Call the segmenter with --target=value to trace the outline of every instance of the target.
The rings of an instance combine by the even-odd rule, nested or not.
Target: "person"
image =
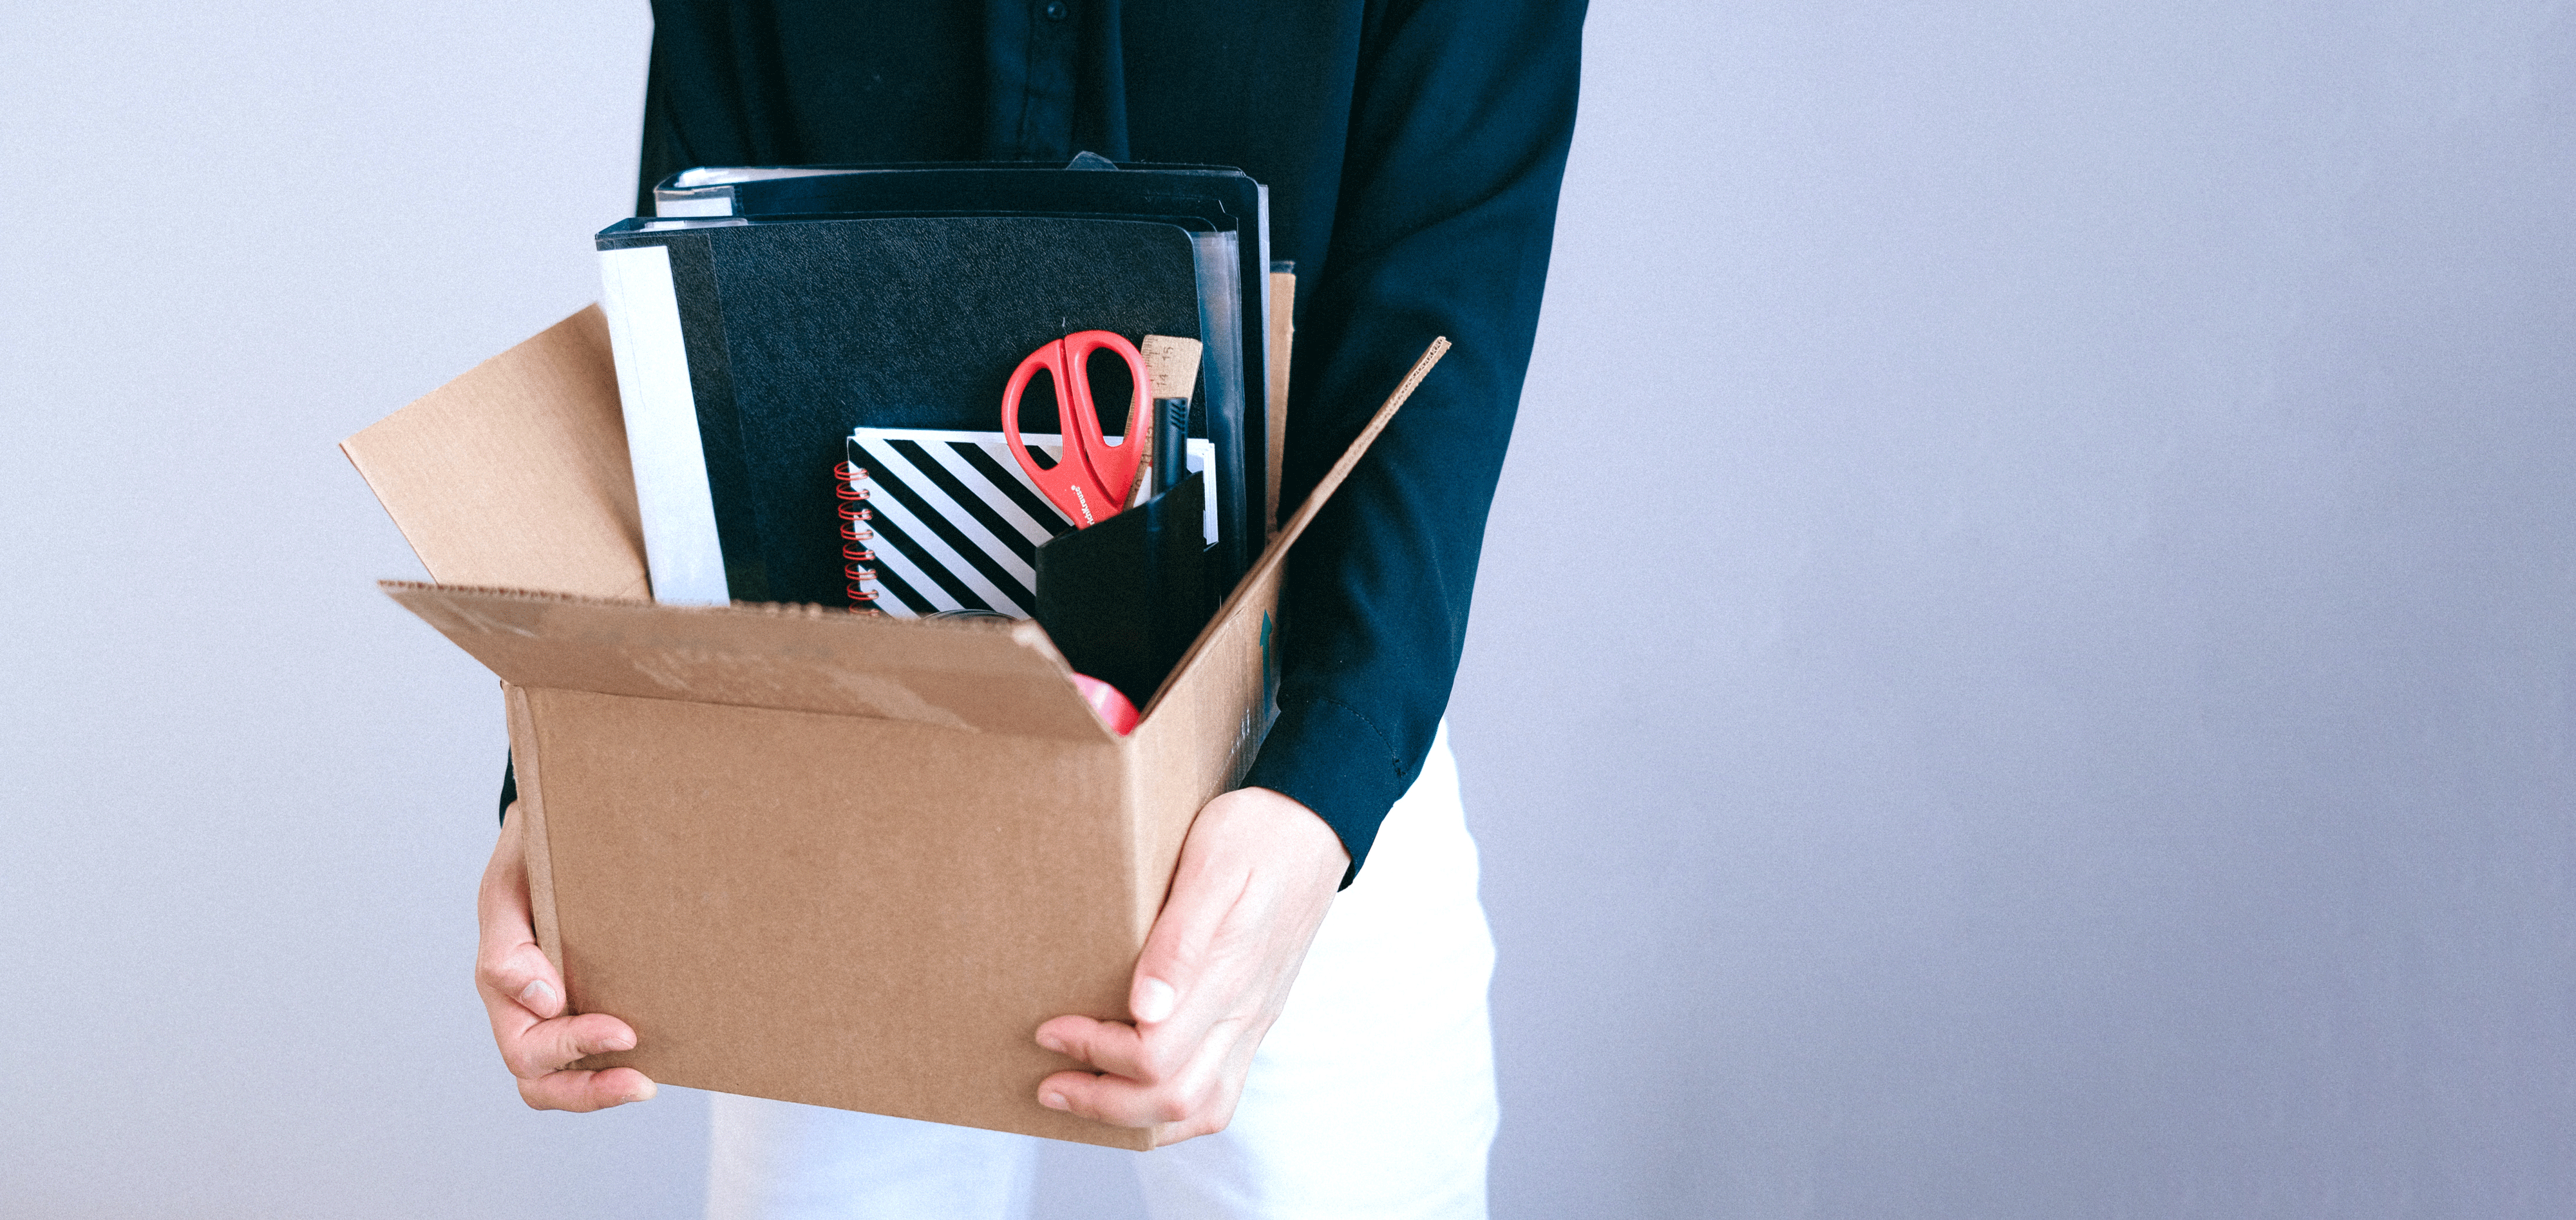
[[[1170,1145],[1136,1157],[1141,1186],[1155,1215],[1482,1217],[1486,1157],[1497,1116],[1485,995],[1493,957],[1442,717],[1458,663],[1484,530],[1534,337],[1579,85],[1583,0],[985,0],[984,4],[655,2],[638,193],[686,166],[999,160],[1061,163],[1086,150],[1117,161],[1234,165],[1269,186],[1273,255],[1299,272],[1282,506],[1314,485],[1434,335],[1455,344],[1291,552],[1277,716],[1242,787],[1209,801],[1189,831],[1169,895],[1133,973],[1132,1025],[1065,1015],[1031,1031],[1038,1043],[1089,1065],[1042,1081],[1038,1102],[1109,1124],[1168,1127]],[[708,1209],[715,1216],[1005,1216],[1026,1205],[1035,1145],[1027,1137],[716,1095]],[[581,1055],[633,1047],[636,1033],[612,1014],[564,1015],[562,982],[534,943],[508,790],[502,832],[482,887],[478,981],[502,1056],[531,1107],[589,1111],[650,1097],[655,1086],[632,1069],[566,1070]]]

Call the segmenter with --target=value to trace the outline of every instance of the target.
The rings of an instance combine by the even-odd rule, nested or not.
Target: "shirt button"
[[[1047,20],[1059,22],[1065,20],[1069,13],[1069,6],[1062,0],[1052,0],[1044,6],[1042,11]]]

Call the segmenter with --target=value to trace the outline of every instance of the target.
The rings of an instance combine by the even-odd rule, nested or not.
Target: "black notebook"
[[[1081,329],[1200,338],[1199,253],[1191,232],[1176,225],[1090,218],[951,216],[796,220],[627,220],[599,234],[604,291],[655,596],[663,602],[779,601],[836,604],[843,599],[834,474],[851,431],[859,426],[995,431],[1002,389],[1017,364],[1041,345]],[[1022,426],[1054,432],[1052,418],[1031,417]],[[1103,420],[1107,433],[1124,431],[1124,419]]]
[[[693,168],[673,175],[655,187],[658,216],[784,217],[793,215],[982,212],[1167,219],[1192,227],[1203,247],[1200,263],[1205,390],[1196,400],[1192,434],[1212,440],[1224,478],[1218,490],[1220,516],[1230,522],[1228,543],[1257,548],[1272,525],[1264,517],[1268,426],[1269,259],[1266,188],[1240,170],[1227,167],[1138,163],[1120,165],[1086,153],[1069,166],[1002,163]],[[1238,571],[1249,561],[1249,554],[1229,546],[1225,561]]]

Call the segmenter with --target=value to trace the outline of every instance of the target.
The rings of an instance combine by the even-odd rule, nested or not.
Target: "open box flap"
[[[388,581],[380,587],[506,681],[519,686],[889,719],[947,728],[1074,741],[1116,742],[1071,684],[1065,663],[1040,629],[1028,623],[902,621],[802,606],[685,607],[623,600]]]
[[[601,311],[593,304],[343,441],[341,448],[386,509],[435,581],[442,584],[536,589],[598,597],[648,597],[645,555],[607,328]]]
[[[607,330],[599,308],[591,305],[344,441],[342,447],[438,583],[385,582],[389,592],[507,680],[523,685],[818,711],[1090,740],[1106,733],[1070,685],[1063,660],[1033,623],[1016,629],[855,617],[810,607],[797,609],[663,607],[649,603],[649,582]],[[1203,661],[1221,640],[1270,647],[1269,611],[1287,551],[1450,344],[1437,338],[1260,556],[1145,707],[1146,720],[1187,685],[1208,687],[1181,703],[1236,706],[1216,689],[1233,683]],[[840,667],[798,678],[791,658],[829,654]],[[1012,640],[953,646],[922,633],[962,631]]]
[[[1193,675],[1202,668],[1201,658],[1223,650],[1213,647],[1219,639],[1242,636],[1256,605],[1268,610],[1288,551],[1380,435],[1396,413],[1451,346],[1446,337],[1435,337],[1401,382],[1301,504],[1294,516],[1281,528],[1143,709],[1142,719],[1149,719],[1184,687],[1202,681]],[[1265,627],[1258,636],[1264,653],[1272,647],[1270,630]]]

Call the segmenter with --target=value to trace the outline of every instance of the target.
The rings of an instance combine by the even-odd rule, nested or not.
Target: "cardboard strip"
[[[1254,589],[1268,583],[1266,578],[1284,564],[1286,553],[1356,465],[1416,388],[1451,346],[1446,337],[1436,337],[1401,382],[1301,505],[1293,518],[1279,532],[1149,702],[1139,719],[1150,719],[1167,694],[1190,672],[1226,623],[1241,610]]]
[[[551,845],[545,818],[541,777],[542,753],[538,746],[526,689],[504,682],[508,734],[517,784],[516,808],[522,836],[523,865],[526,872],[533,929],[540,947],[561,977],[564,967],[556,904]]]
[[[1279,527],[1279,502],[1287,419],[1296,275],[1286,272],[1273,272],[1269,276],[1268,408],[1266,418],[1267,474],[1263,518],[1265,529],[1274,537]]]

